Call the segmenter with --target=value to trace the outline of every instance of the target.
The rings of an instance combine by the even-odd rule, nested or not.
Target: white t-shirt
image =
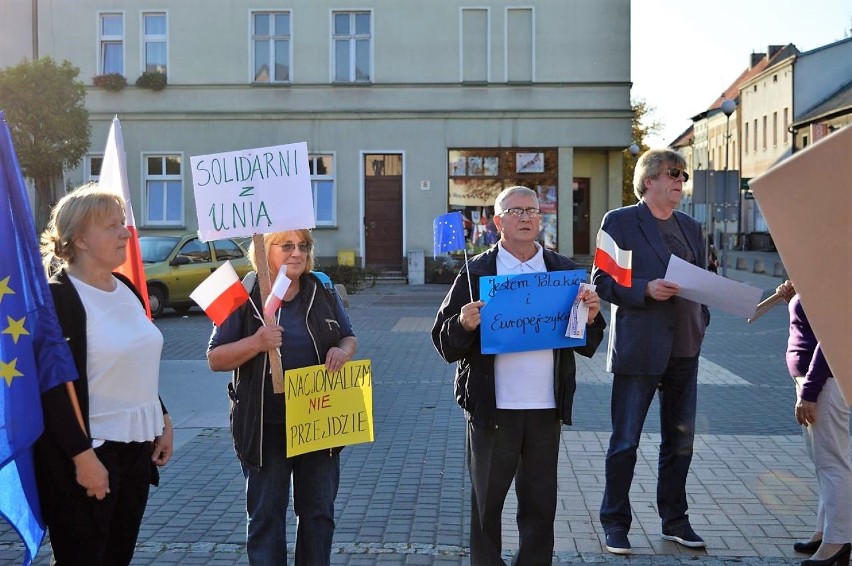
[[[101,445],[103,441],[130,442],[150,441],[163,433],[164,421],[158,394],[159,366],[164,338],[160,331],[147,317],[137,296],[124,284],[116,279],[116,288],[108,293],[71,276],[72,282],[80,297],[86,312],[87,352],[87,371],[89,391],[89,421],[94,446]]]
[[[501,354],[495,355],[495,377],[496,403],[498,409],[547,409],[556,407],[554,387],[554,361],[552,349]],[[536,243],[537,252],[528,262],[522,262],[503,248],[500,241],[496,263],[498,275],[521,274],[547,271],[541,246]]]

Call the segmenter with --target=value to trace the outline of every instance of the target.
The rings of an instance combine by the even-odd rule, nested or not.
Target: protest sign
[[[313,451],[373,441],[372,387],[371,364],[369,360],[346,362],[340,371],[330,374],[323,364],[285,371],[286,433],[287,456],[291,457]]]
[[[314,228],[315,224],[307,147],[305,142],[292,144],[190,157],[200,239],[204,241],[305,228]]]
[[[848,306],[852,303],[852,264],[849,260],[852,255],[852,192],[849,187],[852,176],[852,126],[847,125],[773,167],[749,183],[769,228],[785,269],[799,294],[808,319],[820,343],[822,350],[847,403],[852,407],[852,349],[848,346],[851,327]]]
[[[585,270],[568,270],[514,275],[499,275],[480,278],[480,300],[487,302],[481,310],[481,350],[483,354],[491,354],[582,346],[587,342],[585,338],[568,338],[566,334],[572,313],[572,307],[579,290],[580,284],[586,281],[587,276]]]

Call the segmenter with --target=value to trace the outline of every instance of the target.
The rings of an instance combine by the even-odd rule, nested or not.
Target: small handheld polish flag
[[[263,314],[272,317],[281,304],[284,296],[291,283],[290,279],[286,277],[286,266],[282,266],[273,284],[269,295],[264,306]]]
[[[226,261],[208,277],[190,294],[190,298],[194,300],[218,327],[235,311],[242,305],[249,300],[249,296],[230,262]]]
[[[601,229],[597,235],[597,247],[594,259],[594,265],[598,268],[607,273],[620,285],[627,287],[632,287],[632,250],[621,250],[609,234]]]

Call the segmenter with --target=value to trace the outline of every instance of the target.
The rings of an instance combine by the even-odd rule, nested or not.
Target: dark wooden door
[[[402,240],[402,173],[401,168],[402,156],[398,154],[382,155],[365,155],[365,216],[364,220],[365,240],[365,261],[366,267],[383,270],[401,271],[403,259]]]
[[[588,255],[590,251],[590,178],[573,178],[573,251],[574,255]]]

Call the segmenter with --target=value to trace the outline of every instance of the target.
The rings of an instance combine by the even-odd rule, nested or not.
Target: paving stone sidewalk
[[[793,541],[810,535],[816,503],[816,482],[797,426],[792,422],[793,389],[783,363],[787,313],[777,308],[752,326],[716,311],[700,362],[698,430],[689,488],[691,522],[708,543],[707,551],[692,551],[661,539],[655,496],[659,428],[656,402],[647,419],[631,494],[635,519],[630,535],[635,554],[630,557],[613,556],[601,548],[602,532],[597,516],[603,488],[603,463],[609,428],[609,375],[604,371],[605,345],[592,360],[580,360],[575,426],[564,429],[560,455],[555,564],[756,565],[793,565],[806,558],[791,551]],[[332,558],[333,565],[468,565],[469,484],[464,463],[464,420],[452,396],[452,366],[443,363],[433,350],[428,334],[436,309],[448,286],[379,286],[351,295],[350,315],[359,338],[359,357],[373,360],[376,442],[349,447],[342,454],[342,479],[336,507],[338,521]],[[187,318],[171,314],[157,321],[166,338],[161,386],[176,422],[178,450],[162,474],[162,486],[152,491],[133,564],[247,564],[245,549],[244,483],[229,435],[224,384],[229,376],[207,371],[204,352],[210,326],[204,315],[193,311]],[[0,564],[20,564],[24,552],[14,532],[0,524]],[[514,494],[510,492],[504,515],[504,544],[507,562],[517,544]],[[732,273],[769,292],[780,280],[760,274]],[[48,543],[40,551],[34,564],[50,564]],[[292,514],[287,541],[294,541]]]

